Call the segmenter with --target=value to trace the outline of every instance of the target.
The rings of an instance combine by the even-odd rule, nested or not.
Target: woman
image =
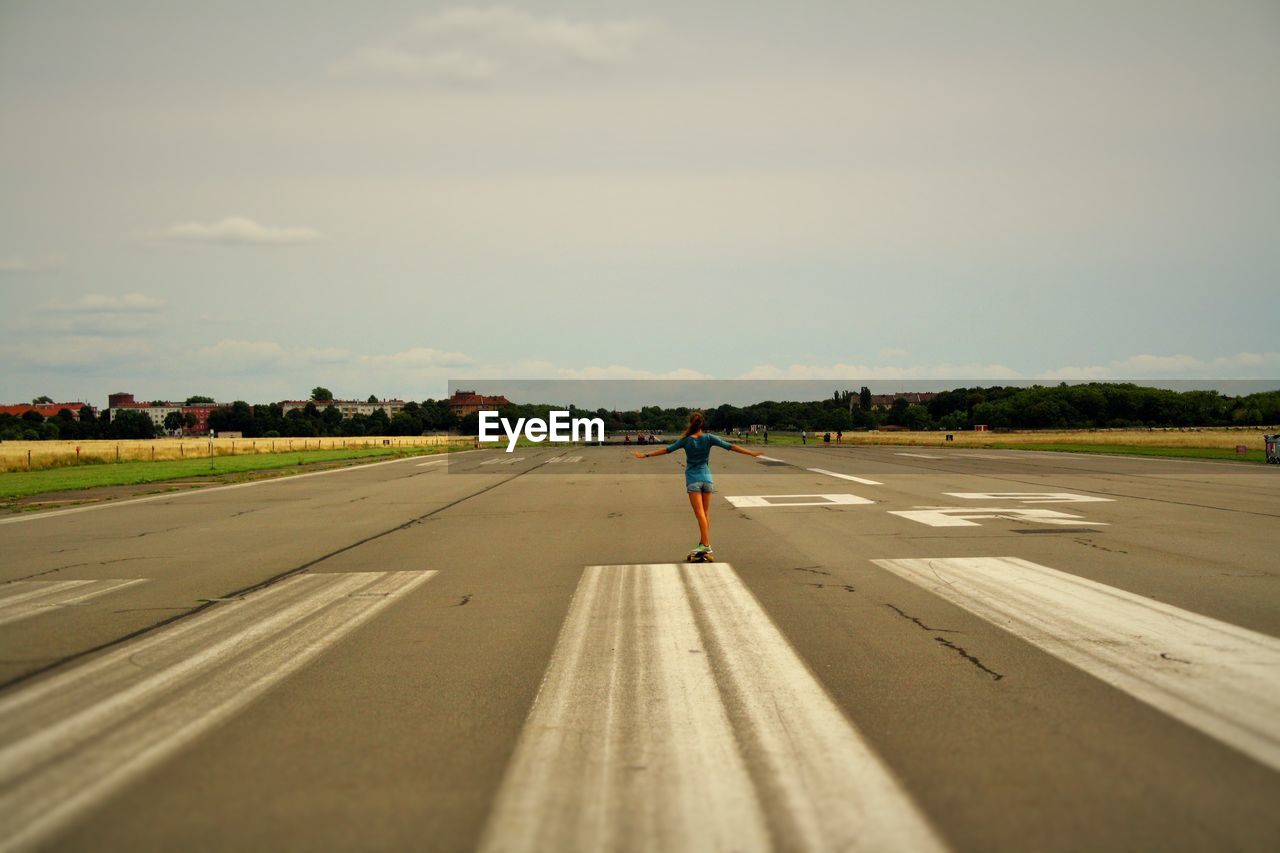
[[[757,458],[763,454],[732,444],[717,436],[704,433],[705,417],[701,411],[695,411],[690,415],[687,427],[682,437],[667,447],[648,452],[633,451],[634,456],[641,459],[667,454],[683,448],[686,454],[686,491],[698,523],[700,534],[700,543],[689,555],[691,559],[709,560],[713,558],[709,537],[709,512],[711,497],[715,490],[708,462],[712,445]]]

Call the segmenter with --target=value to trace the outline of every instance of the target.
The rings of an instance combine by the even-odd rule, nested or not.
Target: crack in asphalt
[[[912,622],[922,629],[930,632],[951,633],[962,633],[954,629],[945,629],[933,627],[926,624],[918,618],[910,615],[892,603],[885,603],[886,606],[893,610],[902,617]]]
[[[1004,675],[993,670],[988,667],[978,658],[970,653],[964,648],[944,637],[934,637],[934,641],[955,651],[963,658],[990,676],[994,682],[1004,679]]]

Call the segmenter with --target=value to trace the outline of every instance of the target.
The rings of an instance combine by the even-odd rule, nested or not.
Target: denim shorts
[[[715,489],[714,484],[709,481],[688,482],[686,485],[688,493],[714,493]]]

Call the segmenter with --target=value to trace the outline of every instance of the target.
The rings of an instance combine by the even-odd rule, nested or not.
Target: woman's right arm
[[[651,452],[632,451],[632,455],[639,459],[641,459],[668,454],[670,452],[668,448],[664,447]]]

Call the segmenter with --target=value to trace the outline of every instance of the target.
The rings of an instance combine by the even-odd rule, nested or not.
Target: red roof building
[[[0,407],[0,414],[9,414],[19,418],[28,411],[35,411],[46,419],[53,418],[63,409],[69,410],[74,417],[78,418],[80,410],[87,405],[82,402],[65,402],[67,403],[5,405]],[[98,410],[94,407],[90,407],[96,416]]]
[[[509,400],[502,395],[492,396],[481,395],[473,391],[458,390],[449,398],[448,402],[452,411],[456,417],[461,418],[483,409],[490,410],[511,404]]]

